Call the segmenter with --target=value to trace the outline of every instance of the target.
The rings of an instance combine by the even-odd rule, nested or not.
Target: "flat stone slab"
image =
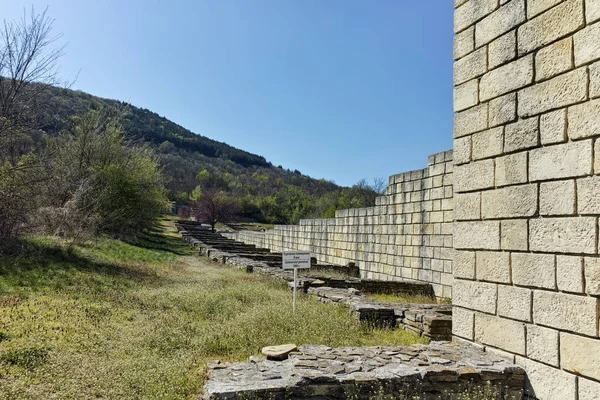
[[[292,399],[305,398],[320,399],[373,398],[374,393],[383,396],[394,396],[409,395],[418,399],[438,399],[440,394],[445,394],[444,399],[453,399],[452,394],[462,393],[467,388],[476,389],[491,383],[507,396],[518,396],[524,386],[525,370],[504,359],[481,351],[474,347],[451,342],[435,342],[429,345],[419,345],[392,347],[351,347],[333,348],[311,345],[301,346],[298,352],[292,352],[286,361],[273,361],[267,360],[244,363],[226,363],[214,362],[209,364],[209,379],[202,398],[209,399]]]

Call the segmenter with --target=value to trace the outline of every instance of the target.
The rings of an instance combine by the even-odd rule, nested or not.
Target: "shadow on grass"
[[[197,254],[197,252],[190,248],[183,239],[173,236],[168,236],[164,234],[164,229],[158,225],[133,239],[125,239],[124,242],[135,246],[151,250],[169,252],[176,255],[184,256]]]

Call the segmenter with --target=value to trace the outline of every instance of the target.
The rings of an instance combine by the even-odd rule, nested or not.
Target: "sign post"
[[[293,312],[296,313],[297,285],[297,270],[300,268],[310,268],[311,262],[311,253],[306,251],[290,251],[282,253],[282,269],[294,269],[293,300]]]

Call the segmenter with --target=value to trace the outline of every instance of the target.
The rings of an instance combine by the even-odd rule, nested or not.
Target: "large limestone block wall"
[[[409,279],[432,283],[436,296],[450,298],[452,285],[452,223],[453,217],[452,150],[429,156],[428,168],[394,175],[390,177],[386,195],[378,198],[374,207],[337,211],[335,218],[301,220],[299,225],[278,225],[266,232],[240,232],[235,235],[237,240],[278,251],[295,250],[309,250],[320,262],[343,265],[353,261],[360,267],[361,277],[384,280]]]
[[[598,217],[600,213],[600,36],[600,0],[455,0],[454,82],[455,86],[454,161],[455,220],[454,229],[454,336],[508,356],[525,368],[530,379],[529,390],[541,399],[582,400],[600,399],[600,342],[598,326],[600,303],[600,268],[598,234]]]

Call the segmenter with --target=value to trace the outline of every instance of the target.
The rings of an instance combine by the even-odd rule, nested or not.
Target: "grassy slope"
[[[29,240],[23,257],[0,260],[0,399],[93,398],[194,398],[200,393],[205,380],[205,363],[210,359],[243,360],[250,355],[259,353],[262,346],[292,342],[297,344],[312,343],[334,346],[407,344],[420,340],[407,332],[364,328],[344,308],[323,305],[308,297],[300,297],[298,316],[291,314],[291,295],[285,284],[262,276],[251,275],[195,257],[172,232],[156,232],[136,245],[106,239],[80,246],[70,246],[54,238],[40,238]]]

